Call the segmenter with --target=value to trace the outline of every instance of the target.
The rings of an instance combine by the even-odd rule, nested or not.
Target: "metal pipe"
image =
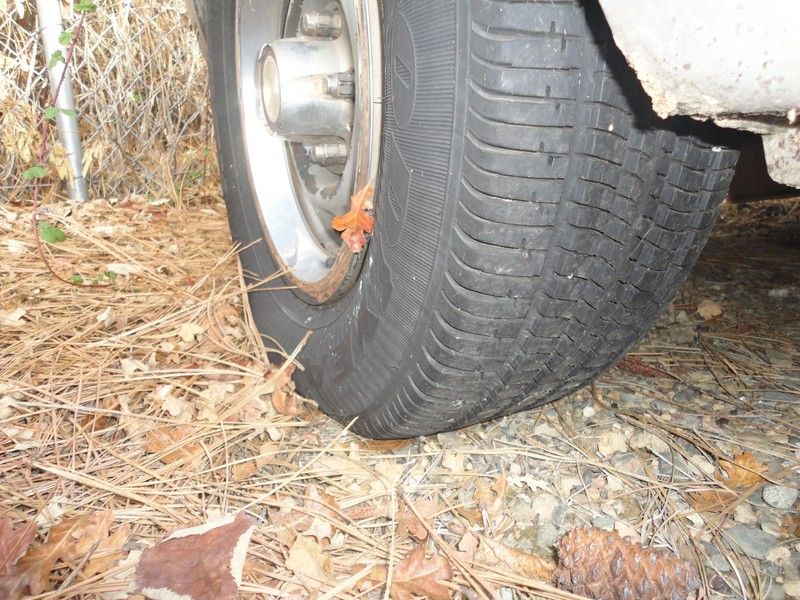
[[[72,178],[68,183],[68,190],[70,199],[78,201],[88,200],[88,185],[83,173],[82,150],[77,117],[59,112],[55,118],[60,141],[68,156],[72,172]],[[58,38],[63,31],[63,24],[59,0],[37,0],[37,7],[41,37],[43,42],[46,62],[49,62],[51,56],[58,50],[65,51]],[[75,112],[75,105],[70,70],[67,71],[55,102],[57,108]],[[63,62],[59,62],[47,71],[51,90],[54,93],[64,71],[67,67]]]

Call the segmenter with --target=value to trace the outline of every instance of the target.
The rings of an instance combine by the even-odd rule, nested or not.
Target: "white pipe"
[[[73,200],[84,201],[88,199],[88,191],[87,182],[83,174],[82,150],[77,117],[59,112],[56,118],[56,122],[60,141],[68,156],[73,175],[68,184],[69,197]],[[59,43],[59,37],[63,30],[63,24],[59,0],[37,0],[37,6],[40,30],[45,52],[45,61],[49,62],[51,56],[59,49],[66,55],[66,48]],[[70,73],[68,69],[55,102],[57,108],[75,111],[75,105]],[[51,92],[55,91],[67,65],[59,61],[48,73]]]

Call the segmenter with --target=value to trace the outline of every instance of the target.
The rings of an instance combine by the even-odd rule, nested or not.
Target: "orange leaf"
[[[492,566],[500,564],[505,566],[511,572],[530,578],[549,582],[552,578],[555,564],[538,556],[530,554],[516,548],[489,539],[481,536],[480,546],[477,555],[477,560]]]
[[[387,452],[405,448],[412,443],[413,439],[393,439],[389,440],[362,440],[358,443],[360,447],[366,450],[376,452]]]
[[[145,451],[152,453],[160,453],[188,437],[192,430],[187,426],[173,427],[156,429],[148,433],[146,438]],[[203,450],[199,442],[179,444],[175,449],[168,452],[161,457],[162,462],[168,464],[185,458],[189,464],[198,464],[203,454]]]
[[[246,462],[233,465],[232,470],[232,477],[234,481],[242,481],[247,479],[254,475],[259,469],[255,461],[251,460]]]
[[[331,222],[331,226],[334,230],[342,232],[341,236],[353,254],[361,252],[366,244],[365,233],[372,233],[374,228],[374,218],[367,211],[372,209],[372,198],[374,190],[372,184],[368,184],[351,197],[351,209],[343,215],[334,217]]]
[[[406,509],[399,514],[397,528],[398,535],[409,535],[420,541],[426,540],[428,536],[428,530],[420,519],[413,511]],[[437,506],[434,501],[425,499],[414,502],[415,507],[420,516],[427,522],[431,523],[437,512]]]
[[[696,511],[701,512],[705,512],[726,513],[730,511],[733,505],[739,496],[732,491],[719,489],[721,490],[707,490],[696,492],[690,492],[688,495],[689,502]]]
[[[453,592],[449,587],[442,585],[440,581],[452,581],[453,571],[449,561],[444,557],[436,554],[427,559],[424,547],[417,546],[399,562],[394,570],[390,595],[395,600],[412,600],[413,596],[421,596],[430,600],[450,600]]]
[[[752,453],[748,452],[744,452],[734,457],[733,462],[721,460],[720,465],[727,475],[727,479],[722,479],[717,476],[717,480],[732,488],[747,488],[764,482],[763,474],[769,469],[765,466],[760,464]]]

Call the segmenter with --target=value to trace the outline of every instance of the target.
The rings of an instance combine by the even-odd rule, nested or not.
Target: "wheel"
[[[647,331],[678,289],[701,250],[730,181],[736,157],[718,130],[658,119],[648,110],[648,100],[615,47],[598,8],[591,2],[471,0],[241,0],[211,10],[207,30],[218,151],[231,227],[251,283],[281,270],[285,285],[268,284],[251,291],[249,300],[259,331],[289,352],[311,331],[299,355],[298,390],[359,434],[379,438],[407,437],[453,429],[538,405],[574,391],[611,365]],[[348,210],[350,196],[374,180],[375,230],[364,251],[353,254],[330,227],[331,218]]]

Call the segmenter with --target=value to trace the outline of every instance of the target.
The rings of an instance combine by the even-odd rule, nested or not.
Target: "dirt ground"
[[[375,443],[360,439],[314,410],[313,402],[294,396],[290,378],[294,348],[285,348],[286,362],[268,365],[265,347],[255,331],[243,297],[244,281],[227,233],[224,206],[213,183],[175,199],[123,198],[71,206],[50,200],[47,221],[66,237],[45,247],[50,266],[73,284],[56,281],[37,255],[26,206],[0,203],[0,513],[15,529],[36,522],[30,548],[51,546],[63,523],[84,523],[71,533],[76,551],[59,550],[27,591],[37,598],[127,598],[137,558],[171,531],[244,510],[258,520],[245,563],[241,598],[406,598],[393,583],[407,577],[406,558],[417,546],[453,570],[444,587],[453,598],[571,598],[542,580],[559,538],[576,527],[607,529],[685,559],[697,568],[705,598],[800,598],[800,243],[800,200],[725,208],[718,230],[678,298],[648,337],[594,385],[546,407],[456,432],[395,443]]]

